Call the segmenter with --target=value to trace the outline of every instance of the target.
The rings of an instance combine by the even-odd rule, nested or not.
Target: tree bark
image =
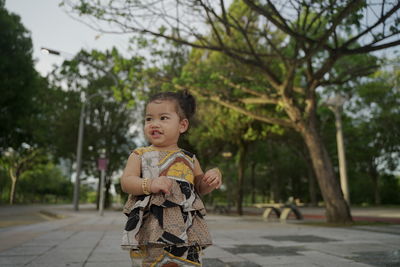
[[[371,177],[373,186],[374,196],[374,202],[376,205],[380,205],[381,203],[381,199],[379,185],[379,175],[373,163],[370,162],[369,171],[369,173]]]
[[[326,216],[327,222],[344,223],[348,223],[352,222],[349,206],[345,200],[338,181],[335,176],[331,160],[325,147],[316,129],[316,126],[311,121],[310,125],[300,125],[299,129],[310,154],[316,176],[326,207]]]
[[[107,179],[106,177],[105,181],[106,179],[105,186],[105,199],[104,208],[110,208],[111,206],[112,201],[111,196],[111,194],[109,193],[111,185],[111,179]]]
[[[313,206],[317,206],[317,193],[315,177],[314,173],[312,168],[308,167],[307,166],[308,178],[308,185],[310,200],[310,204]]]
[[[15,199],[16,185],[16,181],[13,180],[11,184],[10,196],[9,200],[9,204],[12,205],[14,204]]]
[[[251,200],[253,204],[256,202],[256,186],[255,171],[256,163],[254,160],[251,165]]]
[[[12,168],[11,168],[9,172],[9,174],[11,178],[11,187],[10,191],[9,204],[12,205],[13,205],[15,201],[16,187],[17,179],[18,179],[17,175],[13,173]]]
[[[238,157],[239,155],[238,162],[238,171],[237,192],[237,201],[236,206],[238,215],[243,215],[243,209],[242,205],[243,199],[243,195],[244,189],[243,191],[244,179],[244,175],[246,164],[245,160],[246,152],[246,144],[241,140],[240,139],[239,144]]]

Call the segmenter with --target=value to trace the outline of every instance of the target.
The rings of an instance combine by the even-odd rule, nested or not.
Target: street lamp
[[[95,93],[93,94],[88,96],[82,103],[80,114],[79,126],[78,135],[77,149],[76,156],[77,154],[76,165],[76,175],[74,187],[74,191],[73,200],[74,210],[77,211],[79,210],[79,206],[80,186],[80,175],[81,173],[82,155],[83,136],[84,132],[84,123],[86,115],[86,103],[87,103],[96,96],[101,95],[101,93]]]
[[[99,207],[99,215],[103,217],[104,211],[105,189],[105,173],[107,169],[107,165],[108,161],[106,157],[106,149],[101,149],[100,153],[100,157],[98,160],[98,168],[101,172],[100,183],[100,188]]]
[[[338,156],[339,160],[340,182],[342,191],[345,199],[350,206],[350,200],[348,184],[347,169],[346,165],[345,150],[343,135],[342,123],[341,114],[343,106],[346,100],[342,95],[336,94],[334,97],[330,98],[325,102],[328,107],[332,110],[335,116],[336,135],[337,143]]]
[[[96,96],[103,94],[101,93],[94,93],[85,98],[82,103],[80,114],[78,137],[76,156],[76,176],[74,186],[73,204],[75,212],[79,210],[80,183],[80,179],[82,159],[82,147],[83,143],[84,125],[86,109],[86,103],[89,103],[91,99]],[[58,56],[61,56],[62,52],[55,50],[47,48],[41,47],[41,51],[46,54],[50,54]],[[107,75],[111,76],[115,84],[118,85],[118,81],[116,77],[109,72],[98,68],[98,69],[102,71]],[[89,64],[91,64],[87,60],[82,58],[77,59]]]

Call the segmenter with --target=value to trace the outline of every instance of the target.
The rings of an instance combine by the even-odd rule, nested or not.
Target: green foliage
[[[381,190],[382,194],[382,204],[392,205],[395,204],[400,204],[399,192],[400,192],[400,176],[388,175],[387,174],[382,176]]]
[[[14,184],[15,192],[13,199],[18,202],[43,201],[46,195],[51,195],[64,197],[71,192],[67,192],[69,182],[66,182],[64,177],[60,173],[59,169],[54,166],[49,159],[49,155],[42,149],[30,147],[26,144],[17,150],[14,150],[10,148],[5,152],[1,154],[0,161],[1,184],[5,186],[0,190],[0,202],[7,202],[10,197],[12,187]],[[44,197],[41,199],[36,198],[40,195]],[[4,177],[7,181],[3,181]]]
[[[4,6],[4,1],[0,1],[0,36],[0,84],[1,88],[0,93],[0,149],[5,149],[8,147],[18,148],[22,142],[29,142],[33,138],[30,130],[33,125],[31,120],[32,116],[37,110],[32,100],[34,99],[39,86],[39,77],[37,73],[34,69],[34,63],[32,59],[32,43],[29,31],[25,28],[21,22],[20,17],[7,11]]]
[[[100,177],[97,167],[97,161],[100,156],[100,151],[105,148],[108,161],[106,175],[108,184],[113,176],[123,168],[130,151],[135,148],[134,138],[138,133],[131,130],[131,126],[138,122],[139,112],[135,107],[140,106],[143,87],[141,79],[142,59],[137,57],[125,58],[115,49],[103,52],[94,50],[89,52],[83,50],[70,61],[65,61],[61,68],[56,70],[51,78],[54,87],[61,86],[62,81],[68,81],[69,90],[63,94],[71,96],[60,102],[63,108],[59,108],[56,120],[60,121],[62,131],[55,129],[59,141],[55,146],[60,155],[67,159],[74,160],[76,148],[79,118],[83,104],[85,113],[84,134],[82,152],[82,169],[85,176]],[[92,191],[88,188],[82,188],[82,201],[93,201],[92,196],[84,194]],[[62,89],[54,89],[62,95]],[[85,95],[81,103],[81,95]]]
[[[393,181],[392,185],[393,191],[386,185],[392,182],[395,174],[399,172],[400,132],[400,118],[399,101],[400,97],[397,84],[398,74],[393,66],[397,66],[398,59],[393,59],[389,62],[382,60],[383,67],[372,75],[348,89],[348,94],[352,96],[346,103],[344,112],[342,117],[346,151],[347,165],[350,188],[350,195],[352,204],[380,204],[397,203],[397,199],[392,192],[398,189]],[[321,120],[323,136],[329,152],[333,159],[334,165],[338,167],[334,120],[332,112],[323,106],[319,111]]]
[[[19,185],[18,197],[23,202],[47,202],[51,200],[55,202],[62,201],[70,201],[72,197],[73,186],[69,179],[62,174],[59,168],[52,163],[43,164],[35,165],[34,168],[22,174]]]

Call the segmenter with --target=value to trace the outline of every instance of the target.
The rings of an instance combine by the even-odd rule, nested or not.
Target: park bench
[[[297,206],[293,203],[259,203],[254,205],[255,207],[264,209],[262,216],[263,220],[268,220],[271,214],[275,214],[277,218],[278,218],[282,221],[284,221],[288,219],[290,214],[293,213],[297,220],[301,220],[304,218],[303,217],[300,211]]]
[[[216,204],[218,205],[214,205],[213,210],[214,213],[223,214],[229,214],[231,209],[231,205],[227,204]]]

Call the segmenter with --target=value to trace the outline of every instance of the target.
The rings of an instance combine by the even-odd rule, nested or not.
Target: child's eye
[[[169,118],[166,116],[161,116],[160,120],[161,118],[161,120],[165,120]]]
[[[148,117],[144,119],[146,120],[144,121],[148,122],[152,120],[152,118]]]

